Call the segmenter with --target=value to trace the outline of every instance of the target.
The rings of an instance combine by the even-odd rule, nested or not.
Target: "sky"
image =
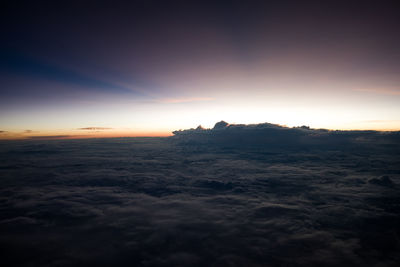
[[[246,124],[267,122],[290,126],[307,125],[314,128],[344,129],[400,130],[400,11],[396,1],[157,1],[142,0],[128,3],[113,1],[7,1],[1,6],[0,67],[0,138],[60,138],[132,136],[169,136],[173,130],[202,126],[211,127],[219,120]]]

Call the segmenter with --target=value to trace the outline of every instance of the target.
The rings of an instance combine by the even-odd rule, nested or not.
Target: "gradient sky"
[[[194,127],[200,124],[211,128],[216,121],[225,120],[231,123],[254,123],[269,122],[291,126],[306,125],[317,128],[400,130],[400,10],[396,1],[220,1],[143,1],[125,4],[114,1],[34,1],[1,3],[0,80],[0,138],[41,136],[68,137],[91,136],[147,136],[168,135],[173,130]]]

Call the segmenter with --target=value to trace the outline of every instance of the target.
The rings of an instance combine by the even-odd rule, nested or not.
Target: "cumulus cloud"
[[[223,129],[227,127],[228,127],[229,124],[228,123],[224,121],[219,121],[221,122],[218,122],[214,125],[213,130]]]
[[[307,126],[293,127],[292,128],[275,124],[267,123],[245,125],[241,124],[230,124],[224,121],[220,121],[211,129],[200,128],[175,131],[173,133],[176,140],[182,143],[211,143],[216,145],[240,147],[241,146],[251,146],[286,147],[299,148],[303,147],[328,148],[343,146],[349,147],[354,146],[367,145],[371,143],[388,144],[398,144],[400,141],[400,132],[386,132],[372,131],[368,130],[364,131],[357,130],[353,131],[347,131],[320,129],[313,129]]]
[[[0,240],[2,263],[6,266],[58,265],[62,266],[91,265],[101,266],[120,265],[150,266],[395,266],[400,259],[399,227],[400,213],[398,205],[400,196],[397,185],[400,180],[399,143],[386,144],[370,143],[366,146],[340,147],[311,147],[307,149],[295,149],[286,147],[226,145],[176,142],[176,138],[118,138],[113,139],[59,140],[37,140],[0,142]],[[266,128],[284,130],[275,125],[252,125],[253,129]],[[198,128],[191,131],[205,134],[214,130]],[[248,128],[228,125],[220,133],[232,128]],[[295,131],[310,131],[304,128]]]

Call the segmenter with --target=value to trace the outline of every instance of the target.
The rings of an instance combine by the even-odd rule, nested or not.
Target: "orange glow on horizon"
[[[68,131],[43,131],[21,132],[4,132],[0,133],[0,140],[50,140],[73,139],[82,139],[101,138],[105,138],[144,137],[166,137],[173,136],[172,131],[133,131],[111,130],[101,130],[95,131],[88,130],[83,132],[80,130],[72,130]],[[335,129],[335,127],[327,130],[340,130],[344,131],[359,130],[388,131],[400,131],[400,128],[391,128],[372,128],[368,129],[358,128]],[[310,128],[318,129],[318,127],[312,127]]]
[[[135,132],[123,131],[114,131],[108,132],[104,131],[94,132],[88,131],[84,133],[80,133],[76,131],[40,131],[32,133],[22,133],[12,132],[8,132],[0,134],[0,140],[47,140],[70,139],[79,139],[102,138],[113,138],[136,137],[164,137],[173,136],[172,132],[156,131],[152,132],[146,131]]]

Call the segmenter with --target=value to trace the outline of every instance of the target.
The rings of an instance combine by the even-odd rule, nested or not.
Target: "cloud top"
[[[383,132],[367,130],[363,131],[358,130],[350,131],[319,129],[314,129],[307,126],[293,127],[282,126],[277,124],[266,123],[243,125],[245,124],[230,124],[224,121],[216,122],[214,127],[210,129],[206,129],[201,127],[194,129],[181,130],[173,132],[173,138],[184,143],[204,143],[229,146],[261,146],[265,145],[270,147],[285,146],[299,147],[308,146],[330,147],[348,145],[359,145],[368,144],[374,142],[378,144],[387,144],[400,142],[400,132]]]

